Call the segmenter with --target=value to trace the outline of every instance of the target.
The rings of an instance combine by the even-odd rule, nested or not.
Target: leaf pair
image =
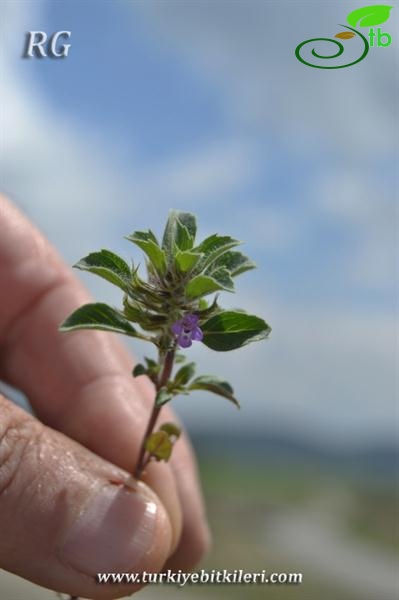
[[[217,351],[227,351],[239,348],[251,342],[266,338],[271,332],[270,326],[261,318],[238,311],[221,311],[201,325],[203,336],[203,343],[210,348]],[[125,317],[117,310],[103,303],[93,303],[84,305],[71,314],[62,324],[60,328],[62,332],[84,329],[95,329],[124,334],[129,336],[147,340],[151,339],[137,331]],[[135,375],[142,374],[137,370]],[[186,364],[182,369],[188,368]],[[141,369],[138,365],[136,369]]]
[[[186,364],[178,370],[171,384],[185,393],[196,390],[205,390],[221,396],[229,400],[239,407],[239,404],[237,400],[234,396],[234,392],[232,386],[227,382],[213,375],[203,375],[193,379],[195,372],[195,363],[191,362]]]

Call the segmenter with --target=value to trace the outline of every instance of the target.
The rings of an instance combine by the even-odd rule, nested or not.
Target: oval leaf
[[[133,377],[137,377],[141,375],[145,375],[147,374],[147,370],[145,366],[143,364],[139,363],[134,367],[134,368],[132,372]]]
[[[349,32],[341,32],[335,35],[335,38],[344,39],[349,39],[354,37],[357,35],[353,32]]]
[[[384,23],[389,19],[392,6],[377,4],[379,5],[373,5],[360,8],[353,11],[347,16],[347,22],[354,27],[358,26],[363,27],[370,27]]]
[[[107,280],[119,287],[124,291],[126,291],[131,275],[131,271],[127,263],[122,258],[110,251],[105,249],[103,249],[98,252],[91,253],[87,256],[81,259],[74,267],[81,270],[94,273]]]
[[[250,342],[260,340],[265,338],[270,334],[271,330],[270,326],[261,318],[238,311],[222,311],[211,318],[200,326],[204,334],[203,343],[210,348],[217,351],[227,351],[242,347]]]
[[[60,327],[60,331],[65,332],[82,329],[94,329],[126,334],[135,337],[140,337],[140,335],[132,325],[116,310],[104,303],[90,303],[82,306],[74,312],[64,321]]]
[[[148,451],[150,455],[155,457],[157,461],[163,460],[168,461],[171,455],[173,445],[167,432],[161,430],[151,434],[147,439],[145,445],[146,450]]]
[[[174,384],[178,386],[184,385],[194,376],[195,372],[195,362],[190,362],[181,367],[177,372],[174,378]]]
[[[191,390],[206,390],[226,398],[233,402],[240,409],[240,405],[234,395],[233,389],[229,383],[215,376],[207,375],[202,376],[198,377],[192,381],[188,389]]]

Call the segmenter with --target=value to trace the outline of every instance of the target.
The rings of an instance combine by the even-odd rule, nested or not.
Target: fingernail
[[[72,567],[82,572],[92,575],[102,571],[122,571],[132,569],[139,564],[144,556],[153,545],[155,524],[157,513],[157,505],[142,496],[139,492],[113,486],[108,486],[101,489],[82,510],[77,519],[68,533],[61,552],[63,559]]]

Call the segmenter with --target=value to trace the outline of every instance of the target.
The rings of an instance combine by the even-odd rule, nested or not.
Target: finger
[[[105,461],[63,435],[46,427],[0,395],[0,566],[42,586],[73,595],[97,599],[121,597],[139,589],[140,585],[99,585],[94,576],[100,572],[155,572],[161,569],[170,549],[172,534],[169,518],[157,496],[143,483],[134,482],[128,473]],[[121,481],[126,485],[115,485],[114,481]]]
[[[205,510],[205,505],[200,484],[196,459],[189,439],[182,424],[169,406],[165,406],[158,423],[174,421],[182,430],[181,436],[174,447],[169,464],[177,482],[177,488],[182,514],[182,529],[179,543],[165,565],[165,569],[189,571],[194,568],[205,555],[209,552],[212,541]],[[152,395],[151,386],[148,378],[139,376],[136,380],[143,396]],[[158,465],[151,462],[143,479],[150,485],[152,480],[157,477],[153,471]]]
[[[73,437],[94,451],[129,471],[133,470],[153,399],[153,390],[148,382],[135,383],[129,375],[132,359],[113,334],[90,331],[60,334],[57,329],[60,322],[73,310],[88,300],[87,292],[71,274],[54,250],[41,235],[16,209],[3,199],[0,203],[0,215],[2,234],[0,238],[0,287],[8,292],[0,297],[0,375],[26,392],[36,412],[43,421]],[[198,482],[189,460],[185,463],[188,470],[186,477],[193,482],[191,510],[187,507],[184,512],[194,525],[183,524],[184,531],[191,531],[194,542],[207,537]],[[169,467],[161,472],[162,481],[155,477],[150,477],[151,485],[161,488],[160,494],[171,515],[177,515],[179,506],[171,508],[177,495],[182,499],[188,494],[182,490],[174,491],[174,477]],[[179,538],[181,521],[177,518],[172,522],[175,544]],[[190,455],[190,451],[183,452],[186,442],[183,438],[176,446],[183,454]],[[173,490],[166,496],[162,496],[165,489]]]

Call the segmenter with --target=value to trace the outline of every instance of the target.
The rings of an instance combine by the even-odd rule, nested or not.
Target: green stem
[[[144,469],[148,462],[149,461],[145,461],[145,455],[146,451],[145,447],[146,441],[151,434],[154,428],[162,407],[158,406],[154,403],[154,404],[150,418],[143,438],[135,471],[134,472],[134,476],[136,479],[140,479]],[[175,344],[166,354],[163,363],[163,367],[161,375],[156,385],[156,390],[157,392],[166,385],[171,375],[173,367],[176,348]]]

